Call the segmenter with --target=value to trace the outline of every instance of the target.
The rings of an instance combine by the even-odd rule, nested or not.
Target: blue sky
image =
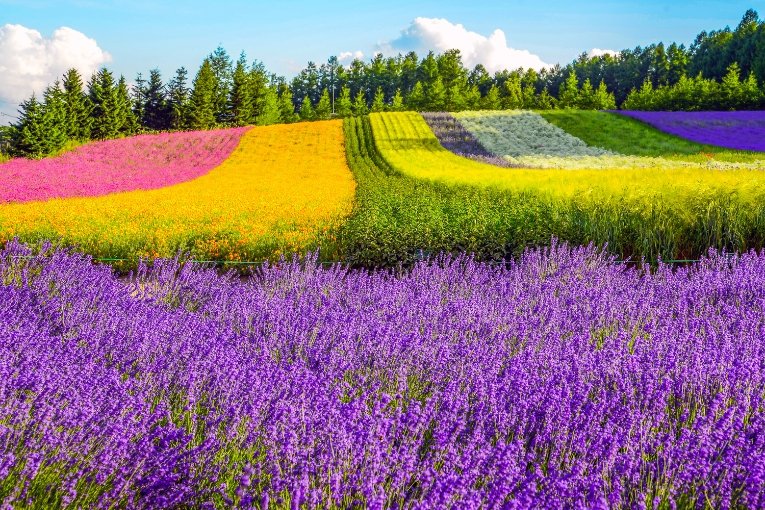
[[[309,60],[321,62],[334,53],[362,51],[367,58],[383,45],[394,40],[418,18],[442,18],[486,37],[497,29],[503,30],[509,47],[530,52],[546,63],[567,63],[582,52],[594,48],[618,50],[663,40],[690,43],[699,31],[736,25],[747,8],[757,6],[751,0],[653,1],[632,2],[596,0],[574,2],[561,0],[457,1],[446,0],[365,2],[342,0],[322,2],[296,0],[215,2],[195,0],[156,2],[141,0],[0,0],[0,25],[15,24],[39,31],[44,38],[50,37],[57,28],[65,25],[82,33],[111,55],[110,68],[132,80],[137,72],[158,67],[166,77],[182,64],[194,72],[203,57],[220,44],[235,56],[243,49],[251,59],[261,60],[274,73],[290,76]],[[0,68],[7,57],[0,54]]]

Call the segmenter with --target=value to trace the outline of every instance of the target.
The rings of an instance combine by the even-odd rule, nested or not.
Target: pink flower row
[[[121,139],[90,143],[58,157],[40,160],[14,159],[0,165],[0,202],[23,202],[72,197],[95,196],[124,191],[156,189],[191,180],[204,175],[224,161],[233,151],[247,128],[232,128],[223,130],[169,133],[143,135]]]

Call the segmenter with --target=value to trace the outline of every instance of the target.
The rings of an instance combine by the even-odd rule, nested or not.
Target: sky
[[[568,63],[584,51],[595,54],[659,42],[680,42],[689,45],[700,31],[736,26],[747,9],[759,7],[753,0],[638,1],[634,2],[599,0],[489,0],[387,0],[380,2],[340,0],[321,2],[302,0],[173,1],[121,0],[0,0],[0,123],[9,120],[18,103],[35,91],[38,95],[45,86],[71,66],[77,68],[86,76],[103,65],[133,81],[137,74],[157,67],[168,80],[177,68],[185,65],[192,77],[204,57],[221,44],[234,58],[243,50],[250,60],[261,60],[270,71],[291,78],[309,61],[324,62],[331,55],[341,56],[346,63],[356,55],[366,60],[379,51],[390,54],[460,47],[466,65],[484,64],[491,71],[501,68],[540,67]]]

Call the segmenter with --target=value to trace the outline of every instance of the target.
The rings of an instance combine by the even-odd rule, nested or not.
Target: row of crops
[[[257,510],[467,508],[764,508],[765,499],[765,254],[746,250],[765,245],[765,155],[698,144],[613,113],[561,111],[541,115],[531,112],[389,113],[331,121],[174,135],[151,135],[81,147],[57,159],[0,164],[0,442],[0,508],[244,508]],[[246,276],[176,259],[179,250],[196,260],[237,263],[311,252],[305,258],[261,265]],[[703,257],[697,264],[645,266],[619,263],[627,257]],[[133,272],[127,277],[92,261],[93,255]],[[708,253],[709,247],[737,250],[738,254]]]
[[[323,261],[341,261],[357,266],[393,266],[442,252],[472,253],[484,260],[506,260],[519,255],[527,247],[549,244],[554,237],[577,245],[595,243],[624,259],[679,260],[698,258],[712,248],[739,252],[761,248],[765,242],[765,155],[720,148],[672,136],[626,116],[603,112],[463,112],[456,114],[383,113],[361,118],[263,128],[146,136],[88,145],[58,158],[36,162],[16,160],[0,165],[0,243],[16,238],[26,242],[49,240],[78,248],[101,259],[115,259],[121,268],[135,267],[140,258],[171,257],[183,252],[196,260],[255,262],[318,250]],[[764,121],[738,115],[727,123],[693,121],[702,139],[725,128],[752,137]],[[666,124],[669,131],[682,124],[682,118]]]

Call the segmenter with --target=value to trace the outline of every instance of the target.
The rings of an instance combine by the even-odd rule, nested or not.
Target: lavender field
[[[765,152],[765,111],[617,111],[615,112],[644,122],[660,130],[698,143],[740,150]]]
[[[40,256],[12,242],[0,254],[0,499],[5,507],[136,508],[198,507],[207,508],[759,508],[765,506],[765,344],[765,254],[712,256],[697,265],[674,269],[662,265],[653,272],[618,264],[593,249],[560,246],[530,252],[509,268],[482,265],[463,257],[418,264],[405,274],[318,267],[313,260],[260,268],[248,280],[166,260],[125,279],[73,252],[53,251]]]

